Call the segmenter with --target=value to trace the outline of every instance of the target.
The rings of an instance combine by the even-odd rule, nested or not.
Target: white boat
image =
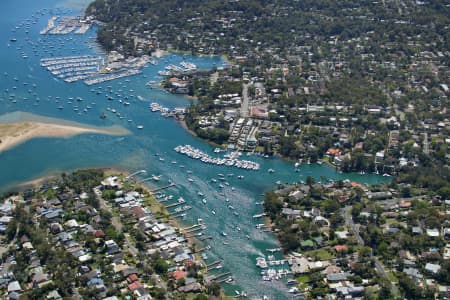
[[[137,129],[143,129],[145,127],[143,125],[139,125],[138,124]]]
[[[263,269],[268,267],[266,260],[264,257],[257,257],[256,260],[256,266],[258,266],[258,267]]]
[[[152,175],[152,180],[157,181],[159,181],[160,180],[162,175]]]

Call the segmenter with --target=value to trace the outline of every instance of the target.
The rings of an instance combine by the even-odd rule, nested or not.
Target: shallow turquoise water
[[[231,294],[236,290],[245,290],[253,297],[267,295],[272,299],[288,299],[287,290],[281,282],[263,283],[260,279],[259,270],[255,266],[255,257],[268,254],[264,249],[278,247],[274,237],[255,228],[256,221],[251,216],[261,212],[261,206],[255,203],[262,200],[262,192],[274,188],[276,181],[292,183],[313,175],[318,181],[323,177],[334,179],[348,179],[365,183],[377,183],[388,179],[376,175],[340,174],[325,165],[302,165],[300,173],[295,173],[293,164],[279,159],[266,159],[254,156],[247,158],[261,163],[261,172],[245,171],[223,167],[206,165],[176,153],[173,148],[180,144],[190,144],[213,155],[211,147],[192,136],[179,126],[175,121],[150,112],[147,104],[156,101],[170,108],[189,105],[188,99],[145,87],[145,83],[150,80],[158,80],[157,72],[170,63],[176,64],[184,60],[190,61],[202,68],[210,68],[214,65],[220,66],[224,62],[218,57],[196,57],[171,54],[161,59],[157,66],[148,65],[142,74],[89,87],[81,83],[68,84],[53,78],[49,72],[39,66],[39,59],[44,57],[89,54],[100,54],[94,42],[95,30],[91,29],[86,35],[40,36],[39,32],[46,24],[51,15],[73,14],[77,11],[66,7],[76,8],[84,1],[59,2],[54,0],[36,1],[23,0],[15,1],[6,0],[1,2],[0,21],[0,114],[21,111],[99,126],[118,124],[132,131],[133,135],[121,137],[87,134],[68,139],[58,138],[38,138],[0,154],[0,191],[4,191],[18,183],[45,175],[86,167],[109,166],[119,167],[131,171],[146,169],[149,174],[163,174],[159,185],[167,184],[169,179],[176,183],[176,187],[166,191],[166,193],[184,197],[193,208],[184,223],[191,224],[202,218],[208,227],[204,234],[214,238],[209,243],[212,248],[208,253],[208,262],[223,258],[223,268],[211,274],[231,271],[237,283],[231,285],[223,284],[226,291]],[[77,114],[67,102],[69,97],[81,97],[85,100],[78,104],[81,108],[87,105],[93,106],[88,113]],[[104,90],[109,86],[120,95],[113,101],[107,100],[104,94],[91,92],[99,86]],[[222,189],[210,179],[217,178],[218,173],[235,175],[226,177],[229,184]],[[106,111],[107,107],[117,109],[126,118],[121,120]],[[0,121],[28,119],[17,112]],[[117,100],[129,95],[130,106],[124,107]],[[201,202],[200,190],[207,200],[206,206]],[[105,121],[98,117],[103,111],[108,115]],[[230,204],[239,212],[239,216],[233,215]],[[137,130],[135,125],[144,125],[144,130]],[[60,104],[64,104],[64,111],[56,109]],[[276,169],[274,173],[267,173],[268,168]],[[236,179],[237,175],[245,175],[243,180]],[[30,19],[29,28],[23,23]],[[222,237],[221,232],[227,232],[227,237]],[[192,183],[188,181],[188,177],[195,179]],[[9,42],[14,37],[18,42]],[[44,8],[50,9],[37,14]],[[37,17],[34,25],[32,16]]]

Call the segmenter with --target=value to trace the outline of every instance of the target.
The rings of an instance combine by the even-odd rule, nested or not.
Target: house
[[[337,157],[341,155],[341,151],[339,149],[335,148],[329,148],[326,153],[328,155],[329,155]]]
[[[436,275],[437,274],[438,274],[441,268],[441,266],[437,264],[427,263],[425,266],[425,271],[429,272]]]
[[[412,228],[412,232],[414,235],[418,235],[422,234],[423,231],[422,230],[420,226],[415,226],[413,227]]]
[[[12,292],[8,294],[8,298],[6,299],[11,300],[20,300],[20,294],[16,292]]]
[[[349,273],[345,272],[341,272],[343,273],[335,273],[329,274],[326,276],[327,282],[332,282],[345,281],[349,275]]]
[[[349,233],[346,229],[345,231],[335,231],[335,236],[339,239],[347,239],[347,237]]]
[[[291,271],[295,274],[304,274],[309,272],[309,263],[307,259],[303,257],[299,258],[296,258],[288,260],[288,262],[291,266]]]
[[[374,200],[383,200],[392,198],[392,193],[388,191],[382,191],[380,192],[368,192],[367,195],[369,199]]]
[[[61,300],[62,298],[60,294],[59,294],[57,290],[53,290],[51,291],[47,294],[46,299],[51,300]]]
[[[202,285],[197,282],[191,282],[193,283],[186,284],[186,285],[179,288],[178,287],[178,291],[186,293],[192,293],[201,292],[202,290]]]
[[[177,270],[172,273],[172,277],[176,280],[178,280],[186,277],[187,276],[187,272],[181,270]]]
[[[439,230],[435,228],[431,229],[427,229],[426,232],[427,236],[432,237],[439,237],[440,235]]]
[[[112,254],[116,253],[120,251],[120,249],[119,247],[114,240],[107,240],[109,241],[105,241],[105,246],[106,244],[108,254]]]
[[[444,228],[444,236],[446,239],[450,238],[450,228]]]
[[[18,281],[13,281],[8,284],[8,288],[7,289],[8,293],[15,292],[20,292],[22,289]]]
[[[423,275],[419,272],[419,270],[415,268],[409,267],[404,269],[403,272],[411,278],[415,280],[421,280],[423,279]]]
[[[108,189],[110,188],[115,189],[119,188],[119,178],[116,176],[112,176],[108,177],[102,181],[101,180],[101,184],[104,189]]]
[[[283,208],[281,213],[287,217],[287,219],[293,219],[300,218],[301,212],[300,210],[294,210],[290,208]]]
[[[444,249],[443,258],[446,260],[450,259],[450,244],[446,244],[445,248]]]
[[[348,251],[348,249],[347,245],[335,245],[334,248],[335,251],[338,252],[343,252]]]
[[[136,281],[128,285],[128,288],[132,291],[143,288],[142,284],[138,281]]]
[[[127,277],[127,281],[130,283],[132,283],[138,280],[138,276],[135,274],[131,274]]]

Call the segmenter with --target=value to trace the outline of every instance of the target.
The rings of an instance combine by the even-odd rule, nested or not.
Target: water
[[[275,182],[292,183],[313,176],[316,180],[333,179],[348,179],[365,183],[377,183],[387,179],[376,175],[340,174],[325,165],[302,165],[298,173],[294,172],[294,164],[278,159],[266,159],[259,157],[244,157],[261,163],[261,171],[255,172],[217,166],[208,166],[179,154],[172,149],[179,144],[190,144],[214,156],[212,147],[192,136],[171,119],[166,119],[148,109],[149,102],[158,102],[170,108],[189,105],[189,100],[157,89],[150,89],[144,85],[148,80],[159,80],[157,72],[169,63],[177,64],[184,60],[190,61],[202,68],[222,65],[223,61],[220,57],[196,57],[171,54],[160,59],[158,66],[148,65],[140,75],[108,82],[89,87],[80,82],[69,84],[54,79],[50,73],[39,65],[39,58],[54,56],[101,54],[95,43],[95,28],[84,35],[40,36],[39,31],[46,26],[48,18],[52,15],[75,14],[87,1],[75,1],[61,2],[53,0],[38,1],[24,0],[2,1],[0,15],[0,114],[13,113],[3,117],[0,121],[27,120],[29,116],[17,112],[29,112],[41,116],[58,118],[98,126],[121,125],[132,131],[132,135],[122,137],[87,134],[69,138],[40,138],[31,140],[0,154],[0,191],[4,191],[23,181],[78,168],[111,166],[133,171],[145,168],[149,174],[163,174],[159,185],[167,184],[169,179],[176,183],[176,187],[164,192],[173,195],[175,200],[182,195],[192,207],[184,221],[187,226],[202,218],[208,227],[204,235],[214,237],[209,243],[212,248],[208,253],[208,263],[218,259],[223,259],[223,268],[210,273],[215,274],[231,271],[236,283],[223,285],[227,293],[234,294],[234,290],[245,290],[251,296],[267,295],[272,299],[283,299],[288,297],[286,287],[280,282],[269,283],[260,281],[259,269],[255,267],[256,257],[269,254],[264,249],[277,247],[277,243],[273,236],[254,228],[260,221],[252,219],[253,215],[261,212],[261,206],[255,203],[262,201],[261,193],[274,188]],[[218,179],[218,173],[223,173],[229,185],[220,188],[218,183],[211,182],[212,178]],[[109,101],[105,96],[108,85],[114,90],[114,101]],[[107,107],[117,109],[125,118],[121,120],[108,111]],[[92,107],[88,112],[79,114],[72,109],[77,104],[80,112],[88,105]],[[124,106],[117,101],[126,96],[130,106]],[[108,116],[105,120],[98,118],[103,111]],[[75,103],[75,97],[83,97],[82,103]],[[234,215],[229,205],[233,206],[239,215]],[[143,125],[145,129],[137,130],[136,125]],[[73,104],[69,104],[69,96],[74,98]],[[97,94],[98,87],[102,87],[102,94]],[[237,179],[237,175],[244,175],[245,179]],[[203,197],[207,199],[206,205],[201,202]],[[11,42],[10,38],[16,38],[18,42]],[[228,236],[222,237],[221,232],[226,232]],[[195,179],[192,183],[188,181],[188,177]],[[63,104],[64,110],[56,109]],[[42,14],[36,13],[46,7]],[[271,167],[275,173],[267,172]],[[201,191],[205,196],[197,195]]]

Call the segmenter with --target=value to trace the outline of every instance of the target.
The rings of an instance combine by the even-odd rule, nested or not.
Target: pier
[[[125,180],[131,179],[132,177],[141,173],[147,173],[147,171],[145,170],[141,170],[137,171],[125,177]]]
[[[171,187],[175,186],[175,183],[171,183],[165,186],[160,187],[150,190],[151,193],[155,193],[155,192],[167,189]]]
[[[203,226],[205,225],[198,224],[185,228],[183,228],[182,231],[185,231],[183,232],[187,233],[195,231],[206,228]]]
[[[217,260],[211,263],[206,265],[206,268],[209,269],[209,268],[214,267],[220,264],[221,262],[222,264],[222,260]]]
[[[226,277],[225,280],[231,275],[231,272],[227,272],[225,273],[224,273],[216,275],[209,276],[206,278],[206,282],[216,281],[217,282],[223,278]]]
[[[184,204],[184,203],[177,202],[177,203],[170,204],[166,206],[164,206],[166,209],[178,206]]]

